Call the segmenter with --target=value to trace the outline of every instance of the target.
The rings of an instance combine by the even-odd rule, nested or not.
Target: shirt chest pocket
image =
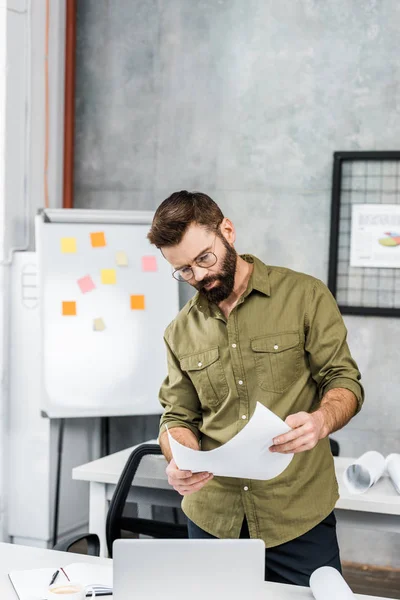
[[[285,332],[283,333],[271,334],[251,339],[251,347],[254,358],[258,382],[259,386],[264,390],[280,393],[288,389],[296,380],[299,377],[300,369],[301,354],[299,332]]]
[[[219,354],[219,348],[215,347],[210,349],[183,357],[180,360],[181,369],[187,373],[196,389],[202,404],[214,407],[218,405],[227,398],[229,391],[227,381],[222,366]]]

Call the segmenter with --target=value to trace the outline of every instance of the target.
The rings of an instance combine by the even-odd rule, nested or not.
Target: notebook
[[[54,573],[60,568],[57,566],[49,568],[13,571],[9,573],[9,577],[14,588],[20,600],[41,600],[45,598],[45,594]],[[85,586],[88,585],[100,585],[106,587],[112,588],[113,582],[112,565],[100,565],[81,562],[83,563],[73,563],[63,567],[64,572],[66,573],[70,581],[78,582]],[[60,569],[60,571],[54,583],[62,583],[69,581]],[[107,600],[108,596],[104,596],[105,600]]]

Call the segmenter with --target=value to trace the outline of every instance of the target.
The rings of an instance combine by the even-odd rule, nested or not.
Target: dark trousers
[[[341,572],[341,567],[338,544],[336,534],[336,519],[333,511],[323,521],[306,533],[290,541],[274,547],[266,549],[265,558],[265,580],[303,586],[308,586],[310,577],[313,571],[322,566],[331,566]],[[195,539],[216,538],[203,530],[188,518],[188,526],[189,538]],[[247,522],[245,518],[241,529],[240,538],[250,538]]]

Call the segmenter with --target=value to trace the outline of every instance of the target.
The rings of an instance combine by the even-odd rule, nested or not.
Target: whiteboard
[[[158,251],[146,238],[153,217],[153,213],[128,211],[48,210],[40,213],[36,218],[36,243],[38,258],[41,334],[40,346],[42,387],[43,391],[42,412],[51,418],[153,414],[160,414],[162,410],[158,400],[159,387],[167,374],[166,354],[163,339],[164,328],[175,318],[179,308],[178,284],[171,275],[171,267]]]

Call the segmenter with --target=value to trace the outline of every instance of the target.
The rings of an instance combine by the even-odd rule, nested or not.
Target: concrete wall
[[[168,194],[179,189],[198,189],[212,195],[238,227],[237,250],[253,252],[269,264],[280,264],[327,279],[332,153],[336,150],[396,149],[400,138],[400,95],[398,49],[400,5],[396,0],[358,2],[354,0],[198,0],[118,0],[86,0],[78,4],[75,195],[76,207],[136,209],[154,209]],[[400,379],[398,366],[400,323],[395,319],[346,317],[351,348],[362,369],[367,398],[364,410],[338,435],[343,455],[355,456],[371,448],[399,452],[400,409],[397,396]],[[400,535],[380,535],[359,530],[355,536],[340,531],[343,559],[400,566]],[[127,445],[157,430],[154,418],[143,435],[144,421],[113,421],[113,445]],[[190,289],[182,290],[182,302],[190,296]],[[118,431],[123,441],[117,443]]]

